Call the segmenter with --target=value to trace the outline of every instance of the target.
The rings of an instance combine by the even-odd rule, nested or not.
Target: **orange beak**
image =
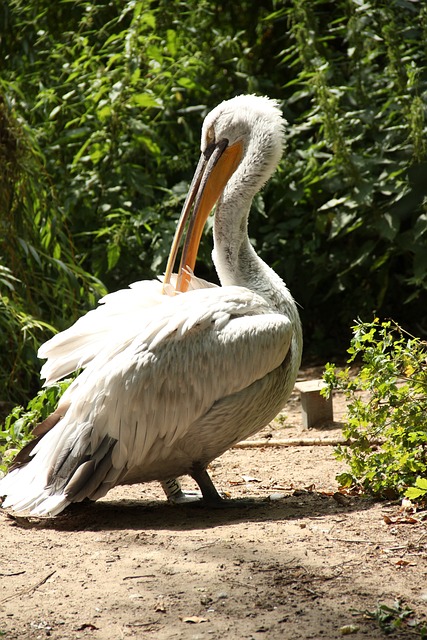
[[[176,287],[176,291],[186,292],[191,277],[190,273],[194,271],[198,250],[203,230],[208,217],[221,195],[227,183],[241,161],[243,150],[242,142],[237,142],[228,147],[228,140],[224,139],[215,144],[210,145],[201,156],[180,216],[169,256],[164,278],[163,287],[169,284],[179,248],[188,219],[189,221],[180,263]]]

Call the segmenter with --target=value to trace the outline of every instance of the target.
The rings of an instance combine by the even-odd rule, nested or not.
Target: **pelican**
[[[34,430],[36,437],[17,457],[9,473],[0,482],[0,496],[4,496],[2,507],[35,515],[56,515],[71,503],[104,497],[112,486],[160,481],[171,501],[186,501],[177,478],[190,474],[200,488],[202,501],[212,506],[226,502],[217,491],[206,470],[210,462],[241,440],[251,436],[270,422],[283,407],[292,391],[301,360],[302,332],[296,304],[282,279],[258,257],[248,238],[247,223],[252,199],[276,169],[283,150],[285,123],[276,100],[244,94],[219,104],[204,120],[201,138],[201,155],[178,225],[163,279],[132,283],[129,288],[106,295],[97,307],[78,320],[74,325],[40,347],[39,356],[47,360],[40,372],[47,386],[78,369],[83,369],[62,396],[54,413]],[[222,286],[211,285],[193,275],[198,248],[206,220],[215,206],[213,260]],[[172,273],[180,245],[184,245],[177,274]]]

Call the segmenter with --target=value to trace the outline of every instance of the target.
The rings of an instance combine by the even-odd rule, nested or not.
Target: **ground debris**
[[[197,616],[189,616],[181,618],[182,622],[192,624],[202,624],[200,623],[208,622],[208,619],[203,617]]]
[[[361,626],[350,638],[384,640],[384,633],[379,623],[388,614],[377,606],[400,599],[407,604],[392,612],[386,624],[401,623],[391,636],[395,640],[420,637],[421,623],[427,616],[427,535],[421,512],[399,511],[395,503],[378,503],[350,490],[339,490],[335,476],[343,472],[343,463],[334,459],[332,446],[270,447],[231,449],[212,464],[211,475],[219,490],[229,489],[233,498],[255,498],[253,507],[243,510],[191,507],[173,508],[166,502],[159,483],[116,487],[100,502],[75,505],[59,517],[36,521],[29,526],[9,526],[12,521],[0,517],[0,539],[1,571],[5,574],[0,579],[0,634],[10,640],[48,640],[90,639],[94,640],[228,638],[267,638],[271,640],[344,637],[341,627]],[[286,421],[269,426],[270,440],[301,439],[299,404],[289,404],[286,410]],[[409,516],[420,519],[420,524],[411,526],[386,525],[383,520],[384,512],[392,519]],[[196,488],[191,478],[182,478],[183,487],[191,491]],[[89,626],[77,632],[82,623],[94,625],[98,631]],[[242,476],[261,480],[247,482]],[[406,608],[415,613],[406,618]],[[318,435],[330,438],[330,431]],[[31,627],[33,621],[44,626]],[[278,500],[267,499],[276,493]],[[339,407],[340,397],[333,404]]]

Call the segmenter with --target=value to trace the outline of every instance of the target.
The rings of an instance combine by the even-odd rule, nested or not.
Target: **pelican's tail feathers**
[[[55,516],[65,509],[70,503],[62,492],[51,494],[51,488],[45,486],[44,478],[42,473],[37,474],[37,471],[43,471],[34,468],[35,459],[30,464],[10,472],[4,478],[0,479],[0,496],[5,496],[2,505],[3,509],[11,509],[14,513],[21,514],[26,514],[34,516]]]

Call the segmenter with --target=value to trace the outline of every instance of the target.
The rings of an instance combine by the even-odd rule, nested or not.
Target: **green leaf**
[[[107,255],[108,259],[108,268],[109,270],[113,269],[116,265],[120,257],[121,252],[120,247],[118,244],[112,244],[112,243],[108,245]]]
[[[426,492],[427,492],[427,478],[419,477],[417,477],[415,485],[419,488]]]
[[[161,106],[159,103],[158,99],[149,94],[143,94],[142,93],[133,95],[132,96],[130,101],[130,103],[139,107],[150,108],[160,108]]]
[[[425,490],[419,489],[415,487],[411,487],[406,490],[404,495],[409,499],[413,501],[415,501],[419,499],[420,498],[425,496],[427,492],[427,490]]]

